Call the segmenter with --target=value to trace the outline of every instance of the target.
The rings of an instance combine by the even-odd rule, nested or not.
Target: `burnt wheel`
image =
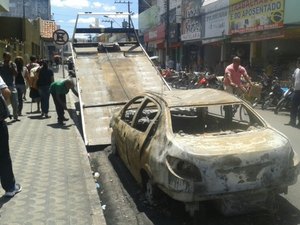
[[[152,206],[156,205],[158,201],[162,195],[162,193],[159,189],[153,182],[145,172],[144,171],[143,178],[143,189],[145,196],[145,198],[148,204]]]

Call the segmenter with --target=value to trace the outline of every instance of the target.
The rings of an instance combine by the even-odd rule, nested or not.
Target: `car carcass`
[[[146,92],[132,99],[111,119],[110,126],[112,130],[112,148],[120,157],[138,183],[144,187],[148,201],[153,201],[158,189],[172,198],[184,203],[188,212],[193,215],[199,208],[199,203],[206,201],[212,201],[224,215],[240,214],[263,209],[275,209],[275,195],[288,192],[288,186],[296,183],[299,172],[299,160],[287,137],[272,127],[244,101],[223,91],[207,88],[208,89],[165,91],[160,93],[152,92]]]

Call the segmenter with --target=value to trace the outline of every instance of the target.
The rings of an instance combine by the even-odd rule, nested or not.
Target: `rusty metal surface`
[[[123,46],[120,52],[98,53],[96,48],[75,48],[75,63],[77,79],[79,87],[80,100],[82,108],[82,118],[85,141],[86,145],[101,145],[110,144],[110,135],[109,122],[113,112],[119,109],[120,105],[124,105],[127,101],[139,93],[150,90],[152,91],[161,92],[168,89],[158,72],[147,56],[140,47],[133,48],[129,46]]]
[[[202,105],[223,104],[239,103],[242,101],[241,100],[233,95],[226,92],[221,92],[218,90],[207,88],[199,88],[201,89],[185,90],[175,90],[171,92],[163,92],[163,97],[167,103],[169,107],[181,106],[196,105]]]
[[[192,214],[199,206],[199,202],[211,200],[222,203],[222,214],[241,214],[262,207],[276,207],[273,201],[275,195],[286,192],[289,186],[295,183],[299,173],[300,163],[286,136],[271,127],[249,106],[243,104],[243,108],[248,108],[245,114],[236,113],[225,127],[229,115],[221,112],[217,113],[214,109],[223,107],[222,103],[227,104],[231,102],[235,105],[241,101],[237,98],[218,90],[203,89],[199,90],[163,92],[162,96],[156,96],[148,92],[145,96],[151,98],[147,104],[143,101],[132,102],[131,106],[112,119],[113,138],[112,145],[113,151],[117,150],[120,157],[139,184],[148,181],[143,179],[151,179],[150,183],[157,186],[172,198],[184,203],[187,210]],[[149,109],[159,113],[159,117],[150,117]],[[138,124],[144,124],[148,121],[146,128],[141,129]],[[203,129],[193,129],[193,123],[199,128],[203,125]],[[205,107],[206,111],[201,110]]]

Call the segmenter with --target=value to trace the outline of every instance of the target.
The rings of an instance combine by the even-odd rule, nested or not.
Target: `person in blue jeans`
[[[296,68],[292,76],[292,78],[294,82],[294,94],[292,98],[292,104],[290,114],[290,120],[288,124],[286,124],[295,127],[300,128],[300,56],[297,60],[297,63]],[[297,124],[297,120],[298,118],[298,122]]]
[[[63,125],[65,124],[64,121],[68,121],[68,118],[65,118],[64,114],[64,110],[67,110],[66,97],[66,95],[69,91],[71,89],[73,93],[77,96],[78,96],[78,94],[76,90],[74,88],[74,84],[73,80],[69,79],[65,79],[65,80],[53,82],[50,87],[50,92],[52,96],[55,106],[58,118],[58,124]]]
[[[48,116],[49,108],[49,104],[50,94],[49,89],[52,82],[53,84],[54,80],[54,74],[52,70],[48,68],[48,61],[46,60],[42,60],[40,64],[41,66],[39,70],[38,80],[37,81],[37,85],[41,100],[41,107],[42,113],[41,111],[41,116],[46,118],[50,118],[49,114]]]
[[[11,54],[8,52],[4,52],[3,55],[3,60],[2,65],[0,65],[0,74],[3,80],[8,87],[11,92],[10,99],[11,104],[13,111],[14,122],[15,121],[20,121],[18,117],[18,109],[19,105],[18,98],[18,93],[15,84],[15,78],[17,75],[17,68],[15,63],[11,61]]]
[[[0,177],[1,185],[5,192],[4,196],[8,197],[12,197],[16,194],[20,192],[22,188],[20,184],[16,183],[14,173],[13,174],[12,161],[10,156],[9,141],[9,137],[8,128],[6,123],[5,118],[0,117]],[[5,100],[9,99],[11,94],[11,93],[7,86],[4,82],[0,75],[0,100],[4,100],[3,101],[5,105]]]

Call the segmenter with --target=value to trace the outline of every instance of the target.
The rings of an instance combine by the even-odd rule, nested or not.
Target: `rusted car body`
[[[161,190],[173,199],[184,202],[187,210],[192,214],[199,209],[199,202],[210,200],[216,203],[224,214],[239,214],[251,211],[259,206],[269,207],[274,204],[274,195],[281,193],[287,193],[288,186],[296,183],[299,170],[299,161],[286,136],[274,129],[246,103],[240,99],[225,92],[212,89],[196,89],[198,90],[167,91],[160,93],[149,92],[140,95],[128,102],[120,112],[116,113],[111,120],[110,125],[112,129],[112,149],[117,152],[139,184],[144,185],[146,189],[146,195],[151,198],[154,194],[155,186]]]

